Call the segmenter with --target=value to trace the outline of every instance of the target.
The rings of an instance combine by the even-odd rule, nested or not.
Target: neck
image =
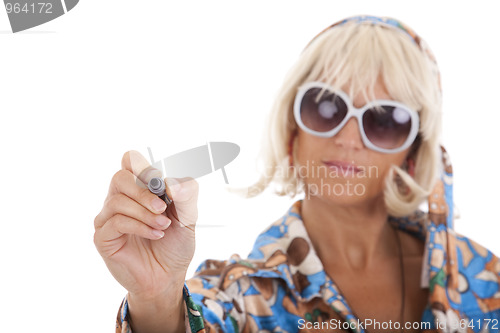
[[[395,257],[399,254],[394,249],[398,246],[394,233],[387,221],[388,215],[384,205],[382,195],[368,202],[364,202],[359,205],[347,206],[333,203],[326,198],[312,196],[303,200],[301,211],[302,218],[312,242],[319,257],[325,266],[332,265],[355,271],[361,271],[371,269],[382,260]]]

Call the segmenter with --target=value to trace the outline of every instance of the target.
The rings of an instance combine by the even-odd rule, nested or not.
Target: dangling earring
[[[293,155],[293,148],[295,139],[297,132],[296,130],[292,132],[291,135],[288,146],[289,168],[294,166]]]

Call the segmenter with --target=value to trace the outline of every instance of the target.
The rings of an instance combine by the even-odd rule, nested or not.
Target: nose
[[[333,137],[333,141],[336,145],[345,149],[353,149],[358,150],[363,148],[364,146],[357,121],[358,120],[354,118],[350,118],[341,130]]]

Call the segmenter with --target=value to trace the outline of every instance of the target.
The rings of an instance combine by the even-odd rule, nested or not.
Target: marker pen
[[[166,192],[166,188],[164,180],[162,178],[154,177],[148,183],[148,188],[152,193],[156,195],[161,199],[167,204],[167,208],[173,201],[174,200],[170,199]],[[179,224],[181,227],[185,227],[190,230],[194,232],[194,231],[193,227],[188,226],[183,223],[178,219],[177,214],[175,211],[175,207],[174,206],[174,210],[172,213],[177,220],[178,220]]]
[[[148,184],[148,188],[150,192],[156,195],[161,199],[167,204],[167,206],[171,204],[172,200],[170,199],[166,193],[166,188],[164,180],[161,178],[155,177],[150,180]]]

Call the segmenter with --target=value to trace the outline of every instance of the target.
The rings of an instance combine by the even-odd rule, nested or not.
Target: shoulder
[[[457,274],[456,289],[459,293],[461,306],[464,312],[471,315],[484,314],[494,312],[500,315],[500,262],[498,257],[485,247],[467,237],[457,233],[450,231],[450,240],[456,252],[456,270]]]
[[[240,284],[248,278],[252,279],[269,280],[265,283],[275,283],[278,279],[291,289],[295,289],[290,265],[299,265],[308,257],[308,266],[322,266],[309,256],[313,248],[299,214],[300,202],[296,202],[283,216],[277,219],[259,234],[247,258],[243,259],[237,254],[232,255],[228,260],[221,261],[213,260],[207,260],[199,266],[192,281],[197,283],[199,287],[203,286],[205,290],[215,288],[220,292],[234,287],[233,284]]]
[[[493,286],[496,293],[498,290],[500,279],[500,262],[498,257],[485,247],[467,237],[457,233],[452,233],[452,237],[456,249],[458,270],[462,277],[460,283],[465,284],[458,288],[464,290],[471,287],[475,280],[480,283],[483,289],[487,285],[489,285],[488,289],[493,293]],[[475,287],[478,287],[477,282]]]
[[[468,273],[478,273],[481,271],[486,270],[495,273],[496,277],[500,278],[500,263],[498,257],[485,247],[466,236],[453,232],[451,232],[454,243],[457,253],[457,259],[459,267],[459,270],[472,270]]]

